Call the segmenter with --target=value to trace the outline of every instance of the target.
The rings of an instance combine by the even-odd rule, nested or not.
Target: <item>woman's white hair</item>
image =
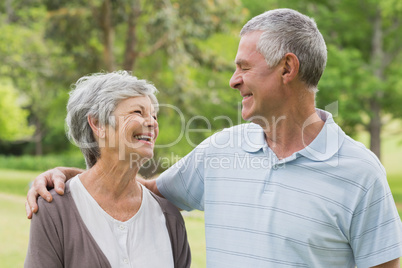
[[[82,77],[73,85],[69,100],[67,106],[67,112],[66,121],[68,138],[76,143],[80,148],[84,156],[86,162],[87,168],[90,168],[96,163],[100,156],[100,150],[87,119],[90,116],[98,120],[101,125],[105,126],[109,125],[115,128],[116,124],[115,119],[112,115],[118,105],[122,100],[133,97],[144,96],[148,96],[157,112],[158,102],[155,96],[157,89],[151,84],[145,80],[140,80],[126,71],[117,71],[109,73],[97,73]]]
[[[317,86],[325,68],[327,59],[327,48],[322,34],[320,33],[314,20],[292,9],[274,9],[266,12],[253,18],[245,24],[240,33],[242,37],[247,34],[256,31],[263,31],[256,48],[264,57],[269,67],[273,67],[277,65],[286,53],[292,53],[296,55],[300,62],[299,72],[301,81],[306,83],[310,91],[317,92]]]

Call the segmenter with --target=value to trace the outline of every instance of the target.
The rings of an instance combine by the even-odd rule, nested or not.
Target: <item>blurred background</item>
[[[83,75],[102,71],[129,70],[137,77],[151,81],[159,90],[158,97],[161,107],[158,117],[161,132],[157,141],[154,160],[149,162],[141,172],[144,177],[153,177],[182,157],[204,139],[219,130],[242,122],[240,115],[241,95],[229,87],[228,82],[235,68],[234,63],[241,27],[250,18],[267,10],[285,7],[295,9],[314,18],[327,43],[328,51],[327,67],[319,84],[316,106],[334,113],[335,120],[350,136],[362,142],[378,156],[386,168],[390,185],[400,214],[402,207],[402,1],[395,0],[204,0],[4,0],[0,4],[0,267],[22,267],[28,241],[29,221],[25,219],[24,202],[29,183],[40,172],[56,166],[72,166],[84,168],[85,164],[79,149],[66,138],[64,121],[68,96],[72,84]],[[205,245],[203,233],[203,213],[196,212],[185,215],[194,257],[193,267],[205,267]]]

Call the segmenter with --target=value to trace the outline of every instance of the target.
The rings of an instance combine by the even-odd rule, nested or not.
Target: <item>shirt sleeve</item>
[[[63,268],[63,262],[62,245],[58,237],[61,233],[57,229],[48,211],[44,200],[41,197],[38,201],[39,209],[37,213],[33,215],[30,227],[30,235],[27,254],[24,265],[25,268],[43,268],[41,267]]]
[[[376,180],[366,193],[356,209],[352,219],[351,234],[351,244],[355,257],[357,267],[369,267],[381,264],[393,260],[402,256],[402,224],[396,208],[394,200],[385,176],[383,178]]]
[[[200,210],[204,210],[204,165],[206,150],[208,147],[209,139],[207,139],[186,156],[160,175],[160,176],[156,181],[157,187],[161,194],[178,208],[189,211],[195,209]]]

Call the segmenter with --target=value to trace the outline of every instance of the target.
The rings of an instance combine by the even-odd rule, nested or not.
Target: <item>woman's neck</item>
[[[131,197],[141,195],[141,189],[136,179],[138,172],[136,165],[132,166],[124,161],[108,159],[104,159],[100,158],[92,168],[80,175],[80,180],[88,191],[93,197],[100,196],[104,199],[105,198],[113,200],[125,199]]]
[[[142,202],[142,186],[135,180],[139,169],[132,168],[123,161],[115,161],[99,159],[93,167],[80,175],[80,179],[85,188],[103,210],[113,218],[120,221],[126,221],[132,218],[140,209]]]

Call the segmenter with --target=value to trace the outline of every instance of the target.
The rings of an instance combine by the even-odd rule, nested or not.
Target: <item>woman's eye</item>
[[[142,113],[142,111],[138,110],[136,110],[133,112],[141,115]]]
[[[151,116],[156,120],[157,120],[157,116]]]

